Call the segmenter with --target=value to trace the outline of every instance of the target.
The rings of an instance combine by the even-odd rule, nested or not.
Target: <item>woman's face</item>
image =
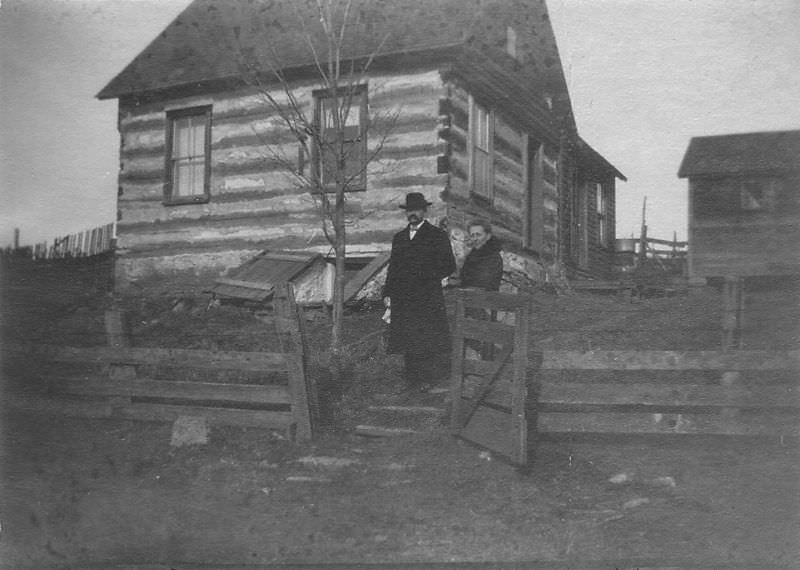
[[[489,238],[490,234],[486,232],[483,226],[475,225],[468,228],[469,233],[468,244],[470,248],[477,249],[483,246]]]

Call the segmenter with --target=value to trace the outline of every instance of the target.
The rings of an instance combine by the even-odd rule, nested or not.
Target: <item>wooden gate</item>
[[[526,405],[528,397],[528,336],[527,329],[530,316],[530,302],[529,297],[492,292],[462,290],[456,292],[451,377],[451,428],[454,434],[491,450],[518,464],[526,464],[528,451]]]

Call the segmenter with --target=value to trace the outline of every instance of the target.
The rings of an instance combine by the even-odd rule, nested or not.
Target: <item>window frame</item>
[[[345,141],[345,143],[352,142],[354,146],[358,145],[361,158],[361,166],[357,175],[346,185],[345,192],[356,192],[367,191],[367,168],[368,164],[367,155],[368,129],[368,84],[364,84],[339,86],[336,90],[336,95],[338,99],[349,94],[353,97],[359,97],[358,108],[358,137],[352,141]],[[315,191],[322,190],[327,193],[336,191],[335,184],[327,184],[323,179],[322,151],[316,140],[311,143],[311,171],[316,186]],[[325,107],[324,102],[334,97],[332,89],[324,88],[312,91],[314,114],[313,118],[315,130],[320,133],[319,137],[324,137],[323,130],[323,114]],[[348,118],[353,112],[355,105],[351,104]]]
[[[163,204],[168,205],[177,205],[207,203],[210,199],[211,157],[211,140],[212,108],[211,104],[170,110],[166,112],[165,168],[164,195]],[[181,158],[173,158],[173,149],[176,129],[175,125],[176,121],[188,117],[204,117],[203,166],[203,184],[202,193],[184,196],[174,194],[174,187],[175,181],[174,170],[175,162]]]
[[[469,147],[469,186],[471,194],[492,204],[494,200],[494,148],[495,126],[495,114],[494,109],[477,101],[470,94],[469,103],[469,130],[468,135]],[[479,191],[479,183],[477,170],[478,166],[476,157],[479,153],[484,156],[486,165],[483,180],[486,191]],[[485,148],[479,145],[477,139],[480,133],[477,122],[485,117],[485,123],[483,131],[485,135]]]
[[[598,182],[594,182],[595,194],[595,209],[597,224],[597,241],[599,245],[606,248],[611,246],[610,231],[610,223],[609,206],[610,198],[608,189],[605,184]]]

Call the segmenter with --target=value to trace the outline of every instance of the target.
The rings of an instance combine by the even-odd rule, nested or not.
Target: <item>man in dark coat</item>
[[[409,225],[394,236],[383,296],[385,305],[391,309],[387,352],[404,354],[406,380],[410,386],[424,390],[433,382],[433,372],[436,356],[450,350],[450,336],[441,281],[455,272],[456,266],[449,238],[446,232],[430,224],[425,218],[427,206],[431,205],[420,192],[407,193],[405,205],[399,206],[405,210]]]
[[[466,257],[460,273],[460,286],[465,287],[472,287],[490,291],[498,291],[501,282],[503,267],[503,262],[500,254],[501,244],[492,234],[491,224],[483,220],[472,220],[468,226],[470,251]]]

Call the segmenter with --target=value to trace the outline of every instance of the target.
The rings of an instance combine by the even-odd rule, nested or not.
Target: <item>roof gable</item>
[[[678,177],[707,176],[730,176],[750,173],[800,170],[800,130],[786,131],[758,132],[692,138],[683,159],[678,173]]]
[[[102,99],[238,77],[241,59],[258,62],[267,69],[274,65],[286,68],[313,64],[305,33],[298,33],[302,20],[318,49],[323,50],[323,38],[319,30],[316,2],[305,0],[195,0],[127,66],[100,91],[98,97]],[[517,38],[517,49],[523,56],[525,74],[534,76],[537,90],[549,94],[565,115],[570,111],[569,98],[554,36],[544,0],[475,0],[467,6],[463,0],[354,0],[350,18],[353,32],[345,43],[344,58],[353,58],[377,52],[387,54],[433,49],[458,43],[478,49],[490,55],[504,52],[507,26],[514,27]]]

